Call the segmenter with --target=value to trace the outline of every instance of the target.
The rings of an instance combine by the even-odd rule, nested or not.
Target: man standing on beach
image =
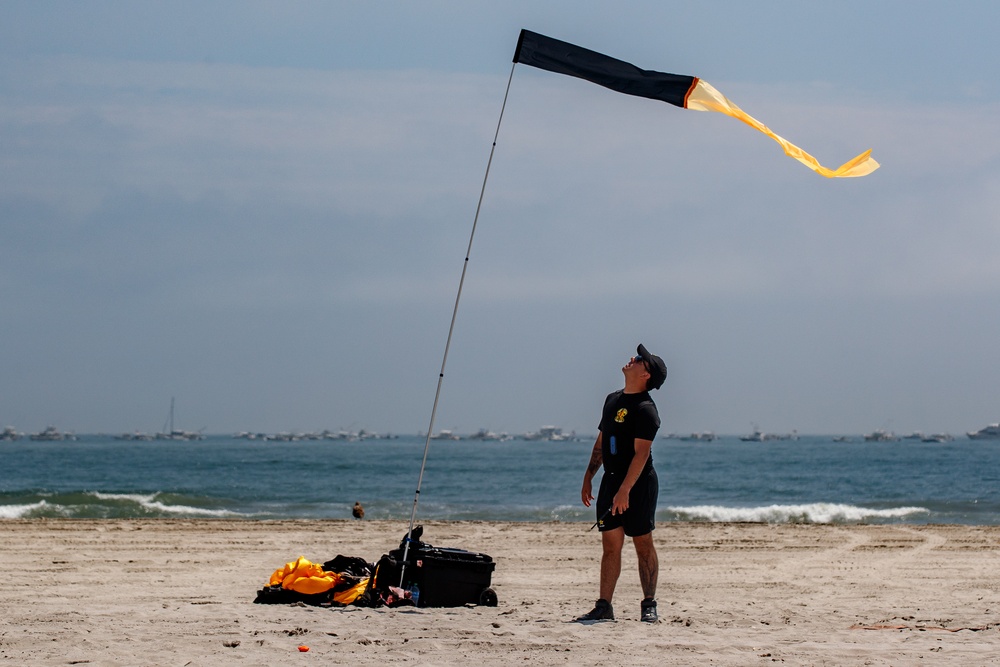
[[[651,446],[660,425],[657,409],[648,392],[661,387],[667,376],[667,367],[660,357],[651,355],[641,343],[637,352],[622,369],[625,380],[624,388],[607,395],[598,434],[584,477],[581,494],[583,504],[590,508],[592,500],[592,479],[603,464],[604,470],[596,505],[597,524],[601,532],[603,549],[600,576],[600,596],[593,610],[579,617],[578,621],[614,620],[612,600],[621,569],[621,553],[626,535],[632,538],[638,560],[639,578],[644,598],[641,603],[641,621],[654,623],[658,620],[655,596],[658,573],[658,560],[652,537],[658,493],[658,479],[652,464]]]

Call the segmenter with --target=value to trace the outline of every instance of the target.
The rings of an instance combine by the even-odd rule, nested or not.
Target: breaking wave
[[[164,518],[168,517],[233,518],[249,518],[249,515],[223,508],[199,506],[199,499],[187,498],[173,494],[156,493],[148,494],[127,494],[96,492],[74,492],[70,493],[38,494],[30,498],[21,498],[22,502],[0,505],[0,519],[53,518]],[[210,501],[202,504],[215,504]]]
[[[684,507],[669,507],[657,518],[674,521],[741,522],[819,524],[888,523],[903,520],[916,515],[929,514],[931,510],[921,507],[902,507],[879,509],[832,503],[813,503],[796,505],[772,505],[753,507],[733,507],[708,505]]]

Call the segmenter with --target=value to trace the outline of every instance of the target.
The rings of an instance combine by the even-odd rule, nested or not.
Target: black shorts
[[[637,537],[650,533],[655,527],[655,515],[658,496],[658,480],[655,470],[651,468],[647,472],[641,475],[631,490],[629,496],[629,507],[623,514],[613,515],[609,513],[604,517],[605,513],[612,505],[613,499],[621,484],[621,478],[605,472],[600,485],[596,507],[599,531],[604,531],[623,527],[626,536]]]

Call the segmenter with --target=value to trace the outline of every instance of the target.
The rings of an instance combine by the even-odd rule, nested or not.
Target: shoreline
[[[159,665],[268,665],[320,659],[332,664],[510,664],[511,660],[543,665],[595,663],[748,665],[783,661],[790,664],[898,664],[929,660],[959,664],[991,664],[1000,631],[1000,526],[937,524],[847,525],[671,522],[658,524],[654,536],[660,560],[659,625],[638,623],[639,591],[634,552],[627,543],[614,603],[618,622],[585,626],[570,621],[593,606],[601,551],[599,534],[580,522],[421,521],[426,543],[488,553],[497,563],[492,581],[500,606],[447,608],[324,608],[253,604],[254,597],[274,570],[301,555],[318,563],[340,554],[373,561],[397,546],[409,527],[407,521],[200,519],[43,519],[1,520],[0,566],[7,572],[0,623],[0,656],[18,664]]]

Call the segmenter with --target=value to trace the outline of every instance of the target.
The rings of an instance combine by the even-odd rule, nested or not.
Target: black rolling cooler
[[[413,533],[403,575],[403,588],[410,589],[415,585],[419,591],[418,607],[452,607],[472,604],[497,606],[497,595],[490,586],[492,573],[496,565],[489,555],[460,549],[435,547],[419,541],[421,532],[417,526]],[[406,536],[400,547],[390,552],[389,557],[403,566]]]

